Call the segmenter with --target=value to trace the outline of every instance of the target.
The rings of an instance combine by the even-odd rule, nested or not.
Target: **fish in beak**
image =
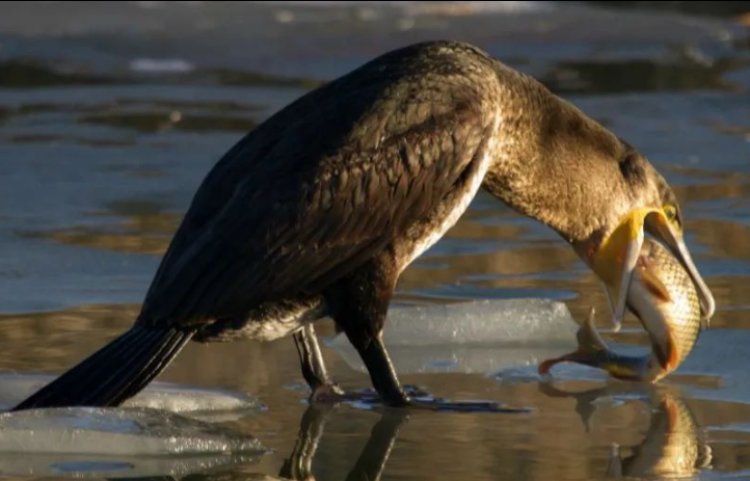
[[[640,208],[631,210],[620,222],[610,235],[585,257],[594,271],[606,285],[613,314],[612,320],[615,330],[619,329],[624,316],[628,294],[644,240],[646,232],[664,244],[688,274],[698,294],[703,320],[707,323],[715,309],[715,303],[712,295],[697,269],[684,242],[676,207],[671,204],[662,209],[650,208]]]
[[[539,373],[546,374],[558,362],[574,362],[605,370],[613,377],[626,380],[656,382],[675,370],[687,357],[696,343],[701,329],[702,311],[697,290],[687,269],[661,244],[648,237],[640,249],[628,291],[626,302],[628,308],[638,316],[647,332],[651,342],[651,354],[639,356],[620,354],[608,347],[594,327],[594,309],[577,333],[578,348],[574,352],[543,362],[539,367]]]
[[[703,320],[708,323],[715,312],[715,301],[708,287],[696,267],[684,241],[682,233],[674,222],[669,220],[674,214],[667,215],[663,210],[656,210],[646,215],[644,225],[645,231],[664,244],[687,272],[692,280],[698,295]]]

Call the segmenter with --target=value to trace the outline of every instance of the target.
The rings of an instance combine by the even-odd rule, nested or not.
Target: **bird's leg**
[[[385,315],[385,308],[375,308],[371,305],[363,306],[348,301],[341,304],[337,316],[337,323],[342,327],[349,340],[358,352],[366,367],[371,379],[373,386],[385,404],[392,406],[405,406],[408,402],[408,398],[401,386],[390,358],[382,339],[382,327]],[[373,320],[370,316],[376,313],[383,318]]]
[[[392,406],[405,406],[409,401],[399,382],[393,366],[382,339],[382,332],[386,317],[389,303],[392,297],[399,272],[395,265],[393,257],[386,252],[372,259],[338,282],[326,292],[326,299],[332,316],[359,354],[367,369],[375,389],[386,404]]]
[[[506,408],[495,402],[489,401],[451,401],[434,397],[423,391],[419,392],[419,398],[410,397],[402,388],[383,342],[381,333],[375,336],[363,347],[350,338],[357,349],[367,368],[374,386],[385,404],[394,407],[406,407],[438,411],[487,412],[504,412],[511,413],[528,412],[528,409],[520,408]]]
[[[403,406],[409,404],[409,398],[405,393],[398,379],[393,365],[383,342],[382,333],[372,338],[369,343],[364,344],[360,343],[355,344],[355,345],[370,375],[373,386],[386,404],[396,407]]]
[[[452,402],[433,397],[423,392],[412,397],[402,388],[384,343],[382,335],[389,303],[392,297],[399,272],[385,252],[383,255],[370,261],[326,291],[326,300],[332,316],[339,327],[343,329],[351,343],[357,350],[367,369],[375,389],[385,404],[394,407],[406,406],[431,410],[519,412],[517,410],[504,408],[493,402]]]
[[[339,398],[345,394],[336,384],[331,381],[328,375],[314,328],[312,323],[308,323],[300,330],[293,335],[301,366],[302,374],[311,390],[310,401],[323,401],[329,399]]]

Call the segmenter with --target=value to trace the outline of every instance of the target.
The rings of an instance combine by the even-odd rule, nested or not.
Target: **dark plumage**
[[[315,390],[330,385],[309,332],[299,327],[326,314],[332,316],[363,357],[377,391],[392,405],[407,403],[379,336],[397,279],[410,262],[445,233],[467,207],[480,185],[511,206],[555,229],[574,246],[607,235],[631,208],[661,205],[669,187],[644,158],[604,128],[530,78],[512,70],[470,45],[447,42],[418,44],[388,53],[300,98],[258,126],[222,157],[200,186],[156,274],[134,328],[16,408],[61,405],[114,405],[134,394],[163,369],[190,337],[203,341],[248,337],[270,339],[295,332],[307,380]]]

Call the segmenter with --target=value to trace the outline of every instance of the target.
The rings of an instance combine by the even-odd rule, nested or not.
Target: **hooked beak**
[[[681,233],[675,231],[662,211],[655,210],[646,216],[644,227],[646,231],[664,244],[686,270],[696,288],[701,308],[701,312],[704,319],[708,320],[713,316],[715,309],[715,301],[709,289],[705,283],[697,269],[685,244]]]

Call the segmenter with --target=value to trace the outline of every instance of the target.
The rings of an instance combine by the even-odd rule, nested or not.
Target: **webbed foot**
[[[404,386],[404,400],[396,406],[384,401],[375,390],[367,389],[349,392],[345,392],[335,385],[322,387],[312,394],[310,400],[315,403],[349,403],[353,405],[370,409],[378,408],[384,405],[395,408],[432,411],[475,412],[526,413],[531,409],[510,407],[497,402],[480,400],[462,401],[454,401],[435,397],[417,386],[409,385]]]
[[[314,387],[308,401],[312,404],[334,404],[342,402],[348,398],[347,393],[336,384],[331,382],[325,382],[327,383],[320,384]]]
[[[408,400],[407,407],[420,410],[462,412],[489,412],[512,413],[530,413],[532,409],[526,408],[509,407],[499,402],[482,400],[450,400],[433,396],[422,390],[415,394],[410,393],[407,388]]]

